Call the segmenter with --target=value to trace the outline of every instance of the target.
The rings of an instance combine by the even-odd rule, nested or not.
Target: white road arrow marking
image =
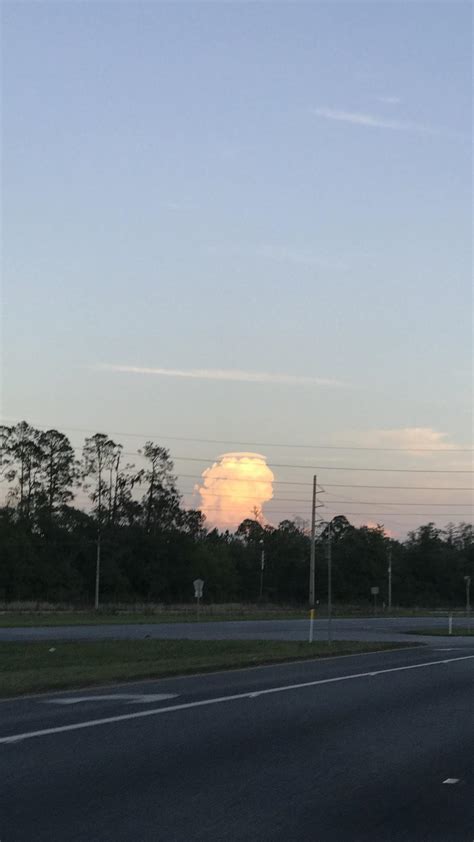
[[[119,694],[97,695],[66,697],[55,699],[42,700],[45,704],[68,705],[72,705],[90,702],[117,701],[126,701],[130,704],[135,703],[141,704],[154,703],[174,698],[176,698],[176,694],[128,694],[123,693]]]
[[[0,745],[14,743],[25,740],[115,723],[128,721],[135,719],[221,704],[249,698],[253,694],[248,692],[178,704],[165,706],[147,711],[137,711],[105,718],[79,722],[33,731],[0,736]],[[366,673],[351,674],[307,682],[264,689],[258,692],[260,696],[264,696],[324,685],[347,681],[357,680],[368,677],[371,673]],[[378,670],[378,675],[388,674],[440,666],[449,663],[456,663],[474,659],[474,655],[466,655],[452,658],[448,661],[440,660],[400,666]],[[139,696],[140,699],[150,699],[150,696]]]

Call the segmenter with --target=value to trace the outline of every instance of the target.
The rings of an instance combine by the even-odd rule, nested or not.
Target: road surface
[[[66,626],[23,628],[0,628],[0,641],[45,640],[95,640],[159,638],[168,639],[199,639],[203,640],[226,639],[247,639],[306,640],[308,636],[308,620],[256,620],[252,621],[223,621],[192,623],[109,624],[85,626]],[[406,632],[419,628],[435,628],[448,631],[448,617],[436,618],[425,617],[405,618],[357,618],[332,620],[333,639],[376,641],[394,641],[433,642],[433,637],[408,636]],[[315,639],[327,639],[327,619],[315,620],[314,627]],[[458,638],[454,637],[448,638],[450,645],[461,646],[469,642],[469,638]],[[466,626],[466,620],[457,616],[453,626]]]
[[[472,842],[474,835],[474,646],[451,649],[433,642],[431,647],[264,667],[210,675],[134,683],[101,690],[51,694],[0,702],[0,763],[2,768],[0,838],[5,842],[223,842],[428,842]]]

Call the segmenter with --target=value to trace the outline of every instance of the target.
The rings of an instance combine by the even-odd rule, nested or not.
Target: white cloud
[[[293,263],[299,265],[303,265],[315,268],[344,270],[348,267],[341,261],[320,256],[310,250],[304,249],[262,244],[255,249],[256,255],[273,260]]]
[[[328,108],[311,108],[313,114],[324,119],[343,122],[355,125],[399,131],[424,133],[429,134],[435,134],[434,130],[424,125],[408,121],[387,119],[379,116],[361,112],[352,112],[343,110]]]
[[[427,455],[441,451],[457,451],[460,447],[449,440],[449,435],[429,427],[405,427],[407,428],[375,429],[353,435],[352,439],[357,439],[358,444],[363,447],[371,447],[392,450],[406,450],[413,455]]]
[[[212,524],[222,529],[237,527],[246,518],[253,517],[252,511],[255,507],[261,512],[264,504],[272,499],[274,475],[266,463],[266,458],[260,454],[247,452],[225,453],[210,467],[203,471],[203,482],[194,488],[201,496],[200,508]]]
[[[347,265],[342,261],[336,258],[326,257],[316,253],[312,250],[298,247],[264,243],[252,246],[248,245],[215,244],[209,245],[206,250],[209,254],[221,255],[233,257],[260,258],[318,269],[341,271],[347,270]]]
[[[472,452],[470,448],[452,441],[448,433],[444,433],[431,427],[401,427],[390,429],[379,429],[349,432],[344,438],[358,447],[386,451],[386,453],[380,453],[379,459],[392,461],[390,451],[406,451],[406,458],[418,460],[422,458],[428,466],[433,459],[433,467],[443,466],[443,469],[466,471],[472,466]],[[443,452],[447,453],[442,462],[437,457]]]
[[[104,370],[124,373],[150,375],[179,378],[202,379],[220,381],[260,383],[277,384],[295,386],[321,386],[340,387],[346,385],[335,379],[277,373],[247,371],[235,369],[174,369],[111,364],[100,364],[93,367],[97,370]]]

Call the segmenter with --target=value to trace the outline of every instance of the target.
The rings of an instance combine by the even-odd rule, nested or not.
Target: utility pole
[[[315,541],[316,519],[317,482],[317,477],[315,474],[313,477],[312,504],[311,531],[310,560],[309,598],[309,605],[311,610],[314,611],[315,605]]]
[[[471,576],[466,576],[464,577],[466,584],[466,609],[468,625],[468,633],[471,634],[471,613],[470,596]]]
[[[100,573],[101,551],[101,537],[100,526],[99,528],[97,538],[96,568],[95,591],[95,610],[98,610],[99,606],[100,586]]]
[[[332,535],[331,522],[328,525],[327,552],[328,578],[328,643],[331,644],[332,640]]]
[[[260,577],[260,591],[259,596],[261,602],[263,598],[263,584],[264,578],[265,558],[264,543],[263,538],[261,541],[260,539],[261,554]]]
[[[388,610],[390,614],[392,607],[392,551],[389,547],[388,556]]]
[[[316,602],[315,597],[315,551],[316,529],[316,510],[324,504],[317,504],[318,485],[317,487],[317,477],[315,474],[313,477],[312,502],[311,533],[310,550],[310,564],[309,587],[310,626],[309,633],[309,642],[313,642],[313,634],[315,607]]]

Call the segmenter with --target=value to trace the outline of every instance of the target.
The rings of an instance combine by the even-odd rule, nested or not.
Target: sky
[[[3,120],[2,416],[7,423],[22,419],[67,431],[78,448],[88,430],[110,432],[132,452],[149,437],[170,448],[186,503],[196,505],[195,483],[225,452],[256,452],[265,458],[275,478],[272,501],[263,507],[269,523],[291,515],[309,516],[312,473],[325,489],[323,515],[354,512],[353,522],[383,522],[398,535],[426,521],[470,520],[467,491],[472,475],[472,301],[471,282],[472,6],[462,2],[332,3],[3,2],[2,4]],[[393,448],[389,450],[321,449],[325,447]],[[404,488],[353,488],[362,485]]]

